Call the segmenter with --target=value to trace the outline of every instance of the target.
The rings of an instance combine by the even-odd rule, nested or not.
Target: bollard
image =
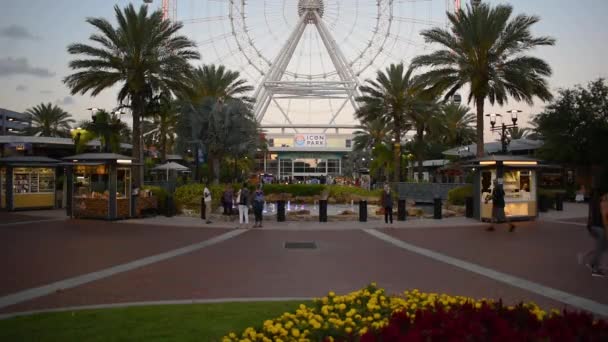
[[[471,218],[474,216],[473,201],[473,197],[469,197],[471,196],[465,198],[465,215],[467,218]]]
[[[204,196],[202,197],[201,198],[201,219],[204,220],[206,219],[206,205],[204,200]]]
[[[538,204],[539,212],[547,212],[548,210],[548,201],[546,196],[544,195],[540,195],[538,199]]]
[[[283,200],[278,200],[277,203],[277,222],[285,222],[286,219],[285,214],[285,201]]]
[[[137,199],[138,195],[131,195],[130,215],[133,219],[134,218],[137,216]]]
[[[560,193],[556,193],[555,198],[555,209],[558,211],[563,211],[563,195]]]
[[[327,222],[327,204],[328,204],[327,200],[320,200],[319,203],[319,222]]]
[[[361,200],[359,203],[359,221],[362,222],[367,222],[368,211],[367,210],[367,201],[365,200]]]
[[[169,195],[166,200],[166,211],[165,215],[166,217],[170,217],[174,216],[174,209],[173,196]]]
[[[407,214],[406,205],[406,199],[399,199],[398,202],[398,207],[397,220],[400,221],[406,221]]]
[[[434,201],[434,219],[442,219],[442,203],[441,198],[435,198]]]

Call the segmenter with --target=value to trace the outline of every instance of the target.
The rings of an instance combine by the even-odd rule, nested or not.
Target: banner
[[[294,147],[298,148],[317,147],[326,147],[326,138],[325,134],[296,134],[294,137]]]

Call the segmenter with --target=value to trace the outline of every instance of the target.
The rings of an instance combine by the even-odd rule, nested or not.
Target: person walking
[[[232,215],[233,197],[233,190],[231,186],[228,186],[224,192],[222,196],[223,214],[228,216]]]
[[[505,208],[505,193],[503,188],[502,179],[494,179],[494,187],[491,194],[492,202],[492,212],[491,225],[485,231],[494,231],[494,223],[505,223],[509,224],[509,232],[513,232],[515,230],[515,226],[506,216],[504,208]]]
[[[213,222],[211,222],[212,202],[212,195],[208,187],[208,185],[205,185],[203,193],[205,208],[205,215],[206,223],[209,224]]]
[[[244,224],[246,228],[249,223],[248,211],[249,211],[250,194],[246,183],[244,183],[242,188],[239,192],[238,200],[239,222],[239,229]]]
[[[262,227],[263,214],[264,202],[264,195],[261,186],[256,190],[256,191],[254,195],[253,204],[253,208],[255,219],[254,228],[257,227]]]
[[[591,198],[589,202],[589,210],[587,228],[590,234],[596,241],[595,249],[591,253],[592,257],[591,261],[588,265],[591,269],[592,276],[599,277],[605,277],[605,273],[600,267],[602,254],[605,252],[608,245],[607,239],[608,239],[607,229],[608,225],[608,195],[606,194],[600,195],[600,190],[594,189],[591,194]]]
[[[393,210],[393,202],[391,190],[388,184],[384,184],[384,190],[381,197],[381,204],[384,211],[384,219],[386,224],[390,223],[391,225],[393,222],[392,212]]]

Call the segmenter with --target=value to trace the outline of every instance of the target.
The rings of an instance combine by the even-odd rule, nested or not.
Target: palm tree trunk
[[[142,186],[144,176],[143,161],[141,157],[142,148],[141,143],[141,127],[140,123],[144,110],[144,103],[143,96],[139,94],[135,94],[132,99],[133,132],[132,143],[132,156],[137,166],[135,166],[136,170],[133,174],[133,184],[139,188]]]
[[[220,170],[220,158],[217,156],[215,156],[211,159],[213,159],[212,166],[212,172],[213,184],[219,184]]]
[[[417,151],[416,155],[418,163],[417,177],[419,182],[422,181],[423,177],[423,150],[424,148],[423,143],[423,139],[424,129],[422,129],[418,128],[416,137],[417,141]]]
[[[162,124],[161,123],[160,132],[160,136],[161,154],[161,158],[162,162],[166,162],[167,156],[167,146],[166,127]]]
[[[476,123],[477,127],[476,126],[477,138],[477,143],[476,141],[477,148],[476,150],[477,158],[480,158],[484,156],[484,102],[485,98],[480,96],[476,97],[476,101],[477,119]]]
[[[396,182],[400,182],[401,180],[401,162],[400,143],[400,139],[401,133],[400,129],[396,126],[395,130],[393,147],[394,159],[394,181]]]

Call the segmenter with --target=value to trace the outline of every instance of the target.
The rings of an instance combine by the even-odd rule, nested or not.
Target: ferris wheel
[[[254,111],[257,119],[264,125],[280,124],[286,127],[298,127],[310,123],[333,125],[355,123],[354,112],[357,108],[358,87],[365,79],[374,77],[377,69],[383,69],[391,63],[407,62],[427,48],[419,34],[422,29],[445,25],[444,14],[451,1],[441,0],[178,0],[163,0],[162,5],[165,16],[184,23],[184,31],[199,47],[204,64],[220,64],[237,71],[257,89],[252,95],[256,100]]]

